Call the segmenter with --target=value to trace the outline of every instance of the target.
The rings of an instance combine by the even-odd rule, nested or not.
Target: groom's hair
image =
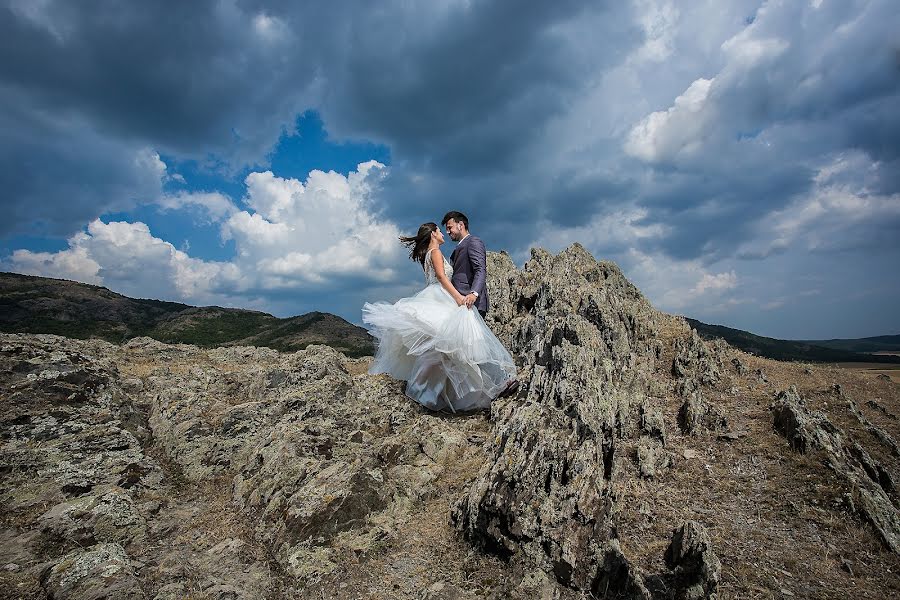
[[[465,226],[467,232],[469,228],[468,218],[462,213],[457,211],[451,211],[445,214],[441,222],[441,226],[446,226],[447,222],[452,219],[458,222],[462,222]]]

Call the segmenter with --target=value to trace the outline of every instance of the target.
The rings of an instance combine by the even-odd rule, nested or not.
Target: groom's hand
[[[465,298],[465,304],[467,308],[471,308],[475,303],[478,297],[474,294],[470,293]]]

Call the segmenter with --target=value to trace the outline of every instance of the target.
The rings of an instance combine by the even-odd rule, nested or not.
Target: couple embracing
[[[384,303],[364,304],[363,321],[372,327],[372,333],[378,340],[378,349],[370,373],[385,373],[407,381],[406,394],[432,410],[464,411],[487,407],[494,398],[514,393],[518,386],[515,364],[510,354],[485,323],[483,318],[489,307],[486,285],[486,254],[483,242],[469,233],[468,220],[461,212],[451,211],[441,221],[448,235],[458,245],[447,261],[439,249],[445,238],[436,223],[424,223],[414,237],[400,237],[401,242],[410,249],[410,258],[423,266],[426,287],[415,295],[392,304]]]

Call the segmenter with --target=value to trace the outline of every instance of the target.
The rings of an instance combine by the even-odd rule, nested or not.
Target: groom
[[[466,216],[458,211],[450,211],[443,218],[441,223],[446,229],[449,237],[458,244],[450,258],[453,268],[452,284],[457,291],[464,296],[465,305],[470,308],[474,305],[481,315],[485,317],[489,306],[486,285],[486,253],[484,244],[480,238],[471,235],[468,228],[469,224]]]
[[[481,239],[470,234],[468,220],[465,215],[457,211],[450,211],[443,218],[441,223],[446,229],[449,237],[458,244],[450,258],[453,267],[452,286],[464,296],[464,303],[469,309],[474,305],[483,318],[489,307],[486,283],[487,270],[485,246]],[[499,396],[503,397],[511,396],[517,392],[519,385],[516,377],[507,380]]]

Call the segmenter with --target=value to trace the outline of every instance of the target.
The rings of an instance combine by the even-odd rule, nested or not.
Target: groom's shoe
[[[507,383],[503,390],[502,390],[498,396],[498,398],[503,398],[507,397],[512,396],[517,392],[520,386],[518,379],[512,377]]]

